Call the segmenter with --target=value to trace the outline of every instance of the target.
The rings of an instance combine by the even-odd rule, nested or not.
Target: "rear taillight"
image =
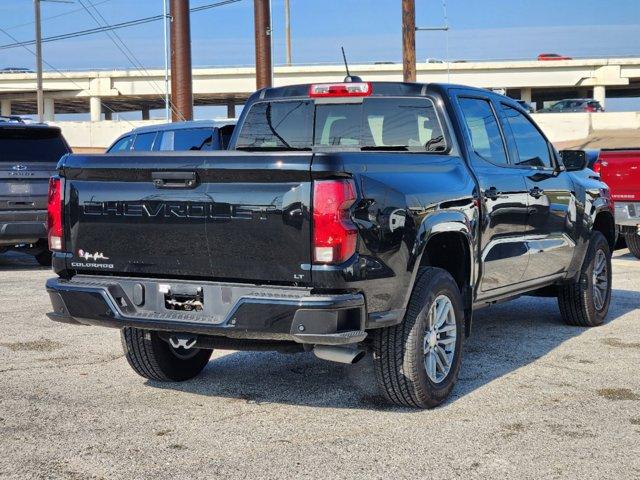
[[[587,105],[585,109],[586,112],[594,112],[596,111],[594,107],[590,105]]]
[[[366,82],[356,82],[352,83],[338,83],[314,84],[309,87],[309,96],[313,98],[320,97],[362,97],[371,95],[372,91],[371,83]]]
[[[62,212],[62,195],[61,188],[62,186],[60,178],[52,177],[49,182],[48,204],[47,209],[48,214],[47,219],[48,241],[50,251],[59,251],[63,249],[63,235]]]
[[[356,200],[356,191],[354,182],[350,180],[324,180],[314,182],[313,203],[313,262],[324,264],[337,264],[346,261],[355,253],[357,234],[357,228],[350,219],[349,209]]]

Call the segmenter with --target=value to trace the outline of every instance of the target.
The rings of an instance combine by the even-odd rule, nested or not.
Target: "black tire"
[[[185,381],[195,377],[201,372],[208,362],[212,353],[211,349],[201,349],[185,350],[181,348],[175,349],[167,342],[161,339],[156,332],[127,327],[121,329],[121,338],[124,351],[128,362],[135,372],[147,379],[165,382]]]
[[[611,298],[611,253],[609,245],[603,234],[593,230],[587,251],[578,280],[570,284],[560,286],[558,293],[558,302],[561,314],[565,322],[570,325],[588,327],[601,325],[604,321],[608,312]],[[597,254],[600,251],[604,253],[606,260],[607,291],[601,308],[597,308],[594,297],[593,280],[593,272]]]
[[[630,251],[636,258],[640,259],[640,236],[635,232],[630,233],[626,233],[625,238],[627,246]]]
[[[49,250],[45,250],[40,253],[34,256],[39,265],[47,267],[50,267],[52,264],[52,255],[50,251]]]
[[[420,269],[403,322],[398,325],[373,331],[373,361],[378,384],[386,398],[391,402],[401,406],[424,408],[433,408],[442,403],[451,392],[458,377],[461,363],[464,338],[464,315],[462,298],[458,286],[450,274],[442,269],[429,267]],[[452,304],[456,328],[455,348],[449,371],[443,379],[436,384],[427,374],[423,342],[428,325],[427,313],[437,298],[443,295],[447,296]]]

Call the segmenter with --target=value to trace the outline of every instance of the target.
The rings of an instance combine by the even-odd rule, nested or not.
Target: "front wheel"
[[[636,258],[640,259],[640,235],[635,231],[625,234],[625,238],[627,246],[630,251]]]
[[[212,354],[212,349],[204,349],[192,348],[187,350],[182,347],[175,348],[161,338],[156,332],[127,327],[121,329],[121,338],[124,352],[128,362],[135,372],[147,379],[166,382],[185,381],[198,375],[204,369]]]
[[[593,230],[580,275],[576,281],[559,287],[558,296],[558,302],[562,317],[567,324],[588,327],[601,325],[604,321],[608,312],[611,298],[612,273],[611,266],[611,252],[607,241],[603,234]]]
[[[461,363],[464,334],[464,315],[461,295],[458,287],[451,275],[443,269],[429,267],[420,269],[404,320],[398,325],[374,331],[373,336],[373,359],[378,384],[389,401],[402,406],[425,408],[432,408],[443,402],[451,392],[457,379]]]

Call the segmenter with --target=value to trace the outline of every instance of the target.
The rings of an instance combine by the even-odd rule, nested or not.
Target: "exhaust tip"
[[[313,350],[314,354],[319,358],[324,360],[347,364],[354,364],[360,361],[365,355],[366,351],[357,348],[337,346],[316,345]]]

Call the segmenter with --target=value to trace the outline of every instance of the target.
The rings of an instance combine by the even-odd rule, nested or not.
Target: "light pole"
[[[285,0],[285,33],[286,39],[285,37],[286,53],[286,65],[291,67],[292,62],[291,39],[290,9],[290,0]]]
[[[44,107],[43,84],[43,73],[42,50],[41,19],[41,9],[40,0],[34,0],[35,20],[36,59],[36,65],[37,79],[36,83],[37,97],[37,108],[38,122],[43,124],[44,116]]]

